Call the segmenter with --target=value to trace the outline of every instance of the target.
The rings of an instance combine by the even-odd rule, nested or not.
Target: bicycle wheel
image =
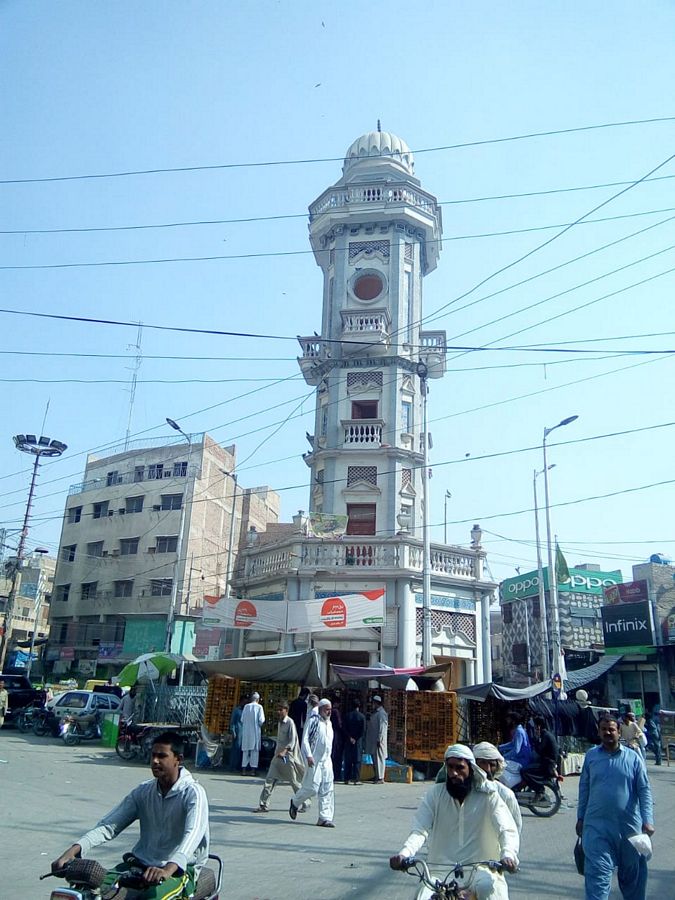
[[[32,727],[33,731],[35,735],[41,737],[47,735],[50,729],[50,728],[45,718],[38,718],[33,722]]]
[[[120,758],[126,761],[133,759],[136,755],[137,751],[129,737],[120,737],[115,746],[115,750]]]
[[[27,716],[26,710],[23,709],[19,711],[16,717],[16,723],[18,730],[22,733],[26,733],[32,729],[32,723],[31,719]]]
[[[551,817],[556,814],[560,807],[561,803],[561,797],[559,789],[555,789],[548,784],[543,787],[543,798],[539,800],[533,800],[530,805],[530,809],[535,816],[542,817]]]

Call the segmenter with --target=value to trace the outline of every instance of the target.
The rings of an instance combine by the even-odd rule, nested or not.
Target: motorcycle
[[[68,863],[62,870],[40,876],[41,881],[50,877],[64,878],[68,882],[69,888],[58,888],[50,893],[50,900],[101,900],[100,888],[107,873],[105,868],[95,860],[75,859]],[[209,854],[209,860],[215,864],[215,868],[207,867],[202,869],[192,900],[218,900],[222,884],[222,876],[223,864],[221,858],[214,854]],[[142,878],[143,869],[133,868],[121,875],[110,889],[110,896],[120,899],[131,900],[141,896],[148,886]]]
[[[139,725],[129,722],[121,722],[118,739],[114,748],[121,759],[128,761],[137,757],[149,763],[151,753],[152,739],[158,732],[157,726]]]
[[[536,792],[527,786],[515,787],[514,792],[519,806],[530,810],[535,816],[547,818],[556,814],[561,806],[562,797],[558,775],[543,782],[540,789]]]
[[[56,737],[59,736],[59,729],[60,723],[58,718],[53,711],[45,708],[36,708],[33,713],[32,718],[32,725],[33,731],[36,736],[45,736],[49,734]]]
[[[93,740],[100,739],[101,735],[100,722],[100,716],[98,712],[97,713],[84,719],[74,715],[67,716],[62,719],[59,728],[59,734],[66,745],[71,746],[78,745],[84,740]]]
[[[486,868],[495,873],[500,873],[504,871],[503,867],[499,861],[490,860],[453,866],[443,880],[432,877],[426,862],[413,856],[405,861],[400,870],[407,874],[417,877],[422,884],[431,891],[430,900],[475,900],[476,894],[471,887],[476,871],[480,868]]]

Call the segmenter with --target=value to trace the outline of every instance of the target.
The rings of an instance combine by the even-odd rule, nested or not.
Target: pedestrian
[[[123,723],[130,724],[134,720],[135,701],[137,690],[136,686],[134,684],[127,693],[123,696],[120,708],[120,716]]]
[[[506,761],[505,770],[501,777],[502,782],[513,789],[521,782],[521,768],[531,762],[532,753],[529,738],[520,718],[516,713],[509,713],[507,717],[507,725],[509,729],[510,737],[509,742],[499,745],[499,749]]]
[[[654,833],[652,794],[645,767],[640,755],[620,743],[619,720],[608,713],[599,719],[598,732],[601,743],[586,753],[580,779],[576,834],[581,837],[585,858],[585,900],[607,900],[610,894],[613,870],[618,868],[618,881],[622,896],[627,900],[646,900],[647,866],[645,857],[637,852],[629,840],[632,836],[645,834],[651,837]]]
[[[330,721],[331,701],[325,698],[320,700],[318,707],[318,715],[308,719],[302,741],[302,749],[306,764],[305,774],[300,788],[291,799],[289,809],[290,818],[295,820],[302,804],[318,794],[318,826],[334,828],[334,782],[331,755],[333,740],[333,731]]]
[[[305,770],[303,765],[297,731],[294,722],[289,715],[289,705],[287,701],[281,701],[277,706],[278,727],[275,754],[271,762],[260,797],[259,806],[252,812],[259,813],[265,813],[269,811],[269,799],[278,781],[290,783],[294,794],[300,789]]]
[[[368,723],[366,733],[366,752],[370,754],[372,758],[374,774],[372,781],[377,784],[384,783],[387,752],[388,722],[388,717],[383,705],[381,696],[375,695],[372,699],[372,711]]]
[[[647,739],[647,748],[653,751],[656,765],[661,767],[662,761],[662,737],[660,723],[658,714],[654,713],[647,713],[645,723]]]
[[[319,714],[319,709],[318,709],[320,700],[319,696],[311,692],[307,697],[307,712],[302,731],[302,736],[303,738],[308,726],[310,718]]]
[[[290,703],[288,714],[293,721],[296,727],[297,734],[301,736],[308,713],[308,708],[307,699],[310,692],[309,688],[302,686],[300,690],[297,698]]]
[[[428,841],[427,862],[433,878],[445,878],[449,870],[457,866],[484,860],[500,860],[506,870],[513,873],[518,865],[519,835],[512,816],[494,784],[488,781],[485,774],[477,765],[472,751],[464,745],[456,744],[448,747],[445,753],[446,782],[433,785],[425,795],[413,819],[411,832],[399,853],[390,858],[390,868],[397,870]],[[474,871],[468,869],[457,880],[464,886],[470,885],[479,900],[508,900],[508,889],[503,875],[480,866]],[[433,894],[432,889],[421,887],[416,900],[428,900]]]
[[[342,776],[344,749],[344,727],[342,715],[339,705],[339,701],[335,698],[332,699],[331,722],[333,730],[333,746],[331,755],[333,768],[334,780],[339,781]]]
[[[363,739],[366,727],[366,720],[364,715],[361,711],[361,702],[358,698],[353,701],[353,709],[347,714],[344,725],[345,733],[344,776],[344,784],[352,783],[356,785],[361,783],[361,768],[363,749]]]
[[[635,714],[631,710],[626,710],[619,725],[620,737],[621,742],[630,748],[640,753],[640,737],[643,733],[641,729],[637,723]]]
[[[557,776],[557,763],[559,755],[559,749],[556,737],[547,727],[546,719],[540,715],[536,715],[533,720],[534,728],[534,737],[532,741],[534,752],[531,762],[521,768],[521,777],[527,787],[536,792],[535,800],[544,798],[543,790],[544,784]]]
[[[250,765],[252,776],[257,776],[258,763],[262,737],[262,726],[266,720],[263,708],[259,703],[260,695],[255,691],[251,696],[251,701],[245,705],[242,711],[241,724],[242,772],[244,776]]]
[[[498,779],[505,769],[505,761],[497,747],[488,742],[481,742],[473,746],[473,752],[477,766],[484,772],[488,781],[493,784],[514,819],[519,835],[522,831],[522,815],[515,793]],[[444,765],[436,776],[436,783],[445,782],[447,777],[446,769]]]
[[[3,725],[5,716],[9,706],[9,696],[5,686],[5,682],[0,679],[0,729]]]
[[[230,748],[229,765],[230,770],[236,772],[242,768],[242,751],[241,746],[242,716],[243,710],[247,701],[244,697],[234,708],[230,718],[229,729],[232,736],[232,743]]]

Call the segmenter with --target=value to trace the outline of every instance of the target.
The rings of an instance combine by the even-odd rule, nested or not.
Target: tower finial
[[[381,123],[379,118],[378,117],[377,124],[377,131],[380,132],[381,132]]]

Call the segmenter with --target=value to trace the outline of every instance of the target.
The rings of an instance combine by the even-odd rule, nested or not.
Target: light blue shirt
[[[578,818],[584,820],[584,838],[587,829],[621,838],[641,833],[643,824],[653,824],[653,804],[651,790],[645,767],[641,757],[636,751],[621,745],[616,752],[609,752],[601,746],[595,747],[586,753],[579,786]]]

